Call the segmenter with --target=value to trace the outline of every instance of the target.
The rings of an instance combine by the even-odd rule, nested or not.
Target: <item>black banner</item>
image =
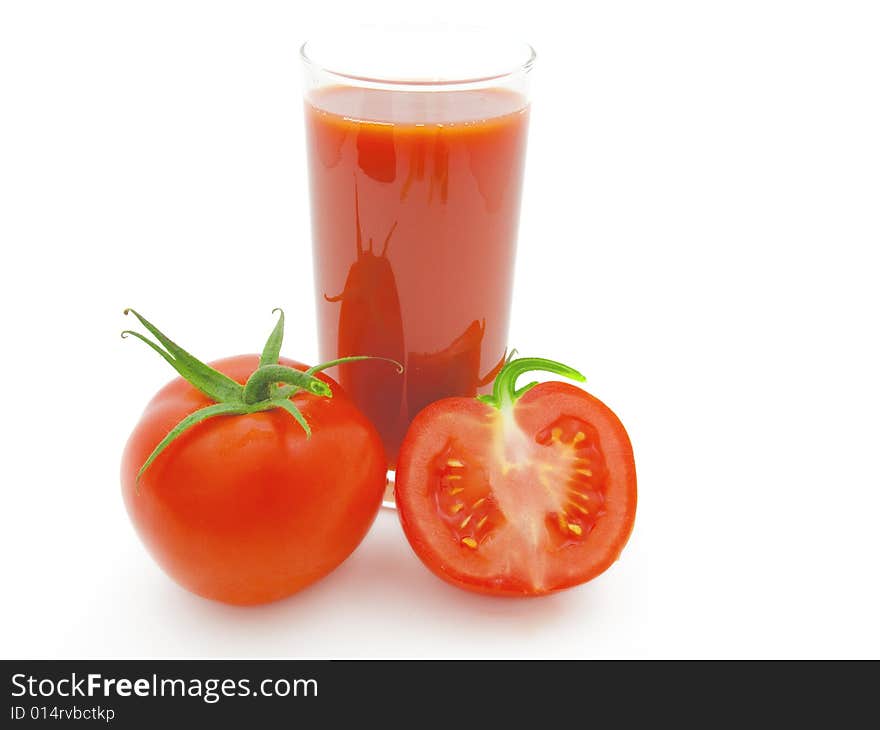
[[[478,718],[523,722],[528,716],[546,720],[538,725],[570,725],[580,717],[582,725],[604,716],[627,723],[647,711],[652,719],[712,721],[716,719],[789,723],[803,711],[814,721],[854,719],[873,691],[874,670],[846,672],[847,682],[834,681],[842,676],[827,663],[820,668],[808,662],[652,663],[553,661],[263,661],[202,660],[58,661],[4,660],[7,703],[0,724],[9,728],[74,722],[92,727],[178,727],[187,722],[244,727],[333,727],[358,719],[358,724],[397,727],[432,726],[447,717],[453,727],[468,727]]]

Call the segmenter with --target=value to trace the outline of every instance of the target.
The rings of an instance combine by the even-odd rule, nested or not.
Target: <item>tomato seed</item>
[[[588,510],[578,503],[568,499],[568,504],[574,507],[584,515],[588,514]]]

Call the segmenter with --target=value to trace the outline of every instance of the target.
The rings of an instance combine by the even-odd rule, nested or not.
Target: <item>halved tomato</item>
[[[627,433],[616,415],[599,400],[575,386],[560,382],[532,383],[516,391],[516,378],[528,371],[545,370],[583,381],[579,372],[553,361],[533,357],[509,361],[496,378],[493,395],[474,398],[447,398],[429,405],[414,418],[402,446],[397,466],[395,491],[400,520],[412,547],[423,562],[438,576],[462,588],[495,595],[528,596],[550,593],[588,581],[606,570],[619,556],[633,528],[637,495],[633,452]]]

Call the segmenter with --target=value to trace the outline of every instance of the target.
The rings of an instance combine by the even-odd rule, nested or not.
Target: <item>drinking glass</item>
[[[359,354],[387,358],[405,365],[402,375],[388,361],[372,360],[343,364],[331,373],[378,428],[388,459],[390,500],[397,453],[410,421],[427,404],[448,396],[472,396],[486,391],[505,360],[529,111],[528,77],[536,56],[530,46],[487,30],[444,26],[343,30],[305,43],[301,52],[305,74],[305,110],[310,182],[314,272],[320,355],[323,361]]]

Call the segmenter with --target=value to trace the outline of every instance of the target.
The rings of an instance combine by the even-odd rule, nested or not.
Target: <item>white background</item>
[[[2,585],[0,651],[4,657],[143,656],[192,657],[880,657],[878,562],[880,555],[880,376],[876,250],[880,237],[880,17],[872,2],[445,2],[420,17],[414,3],[154,2],[4,2],[0,8],[0,245],[2,249]],[[279,305],[289,314],[285,354],[309,361],[316,357],[298,45],[326,20],[423,20],[436,18],[507,26],[539,50],[511,338],[521,352],[569,361],[589,375],[588,388],[618,411],[634,442],[640,483],[639,513],[633,538],[616,566],[590,584],[549,598],[522,602],[469,595],[434,579],[411,553],[393,514],[385,511],[355,555],[327,579],[285,602],[254,609],[229,608],[190,596],[165,577],[142,549],[123,509],[117,480],[120,450],[150,395],[172,376],[169,368],[138,342],[120,340],[124,306],[136,306],[204,359],[259,350]]]

